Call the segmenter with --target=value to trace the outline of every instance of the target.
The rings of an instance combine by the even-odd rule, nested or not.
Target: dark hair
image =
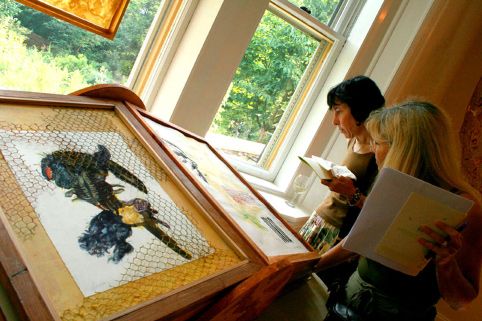
[[[365,76],[356,76],[356,77],[346,80],[331,89],[327,96],[327,101],[330,111],[332,108],[336,99],[347,104],[350,108],[351,113],[355,120],[361,123],[365,122],[371,112],[384,106],[385,100],[379,89],[373,80]]]

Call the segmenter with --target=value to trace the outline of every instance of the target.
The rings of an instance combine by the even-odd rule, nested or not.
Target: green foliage
[[[321,22],[325,24],[329,23],[334,12],[339,2],[341,2],[344,0],[288,0],[292,3],[299,7],[303,6],[309,9],[311,12],[310,14]]]
[[[53,54],[59,56],[65,56],[70,55],[77,56],[81,54],[86,58],[94,69],[89,69],[93,74],[87,75],[87,71],[81,71],[89,82],[94,85],[94,80],[98,79],[99,73],[103,75],[105,82],[114,83],[124,83],[127,79],[155,14],[160,4],[160,0],[131,0],[114,40],[109,40],[60,20],[54,18],[24,6],[17,16],[22,25],[35,32],[36,35],[45,40]]]
[[[108,82],[107,80],[106,71],[104,67],[97,68],[95,65],[90,63],[86,56],[82,54],[78,54],[77,56],[70,55],[60,56],[52,56],[51,61],[61,68],[71,71],[74,71],[79,73],[85,81],[85,82],[89,84],[104,83]]]
[[[263,143],[267,143],[275,130],[310,60],[318,45],[314,39],[295,28],[273,14],[267,13],[263,18],[232,81],[231,89],[215,118],[212,130],[217,133]],[[292,0],[291,2],[298,6],[306,6],[311,10],[311,14],[322,22],[327,24],[340,0]]]
[[[71,72],[57,65],[49,51],[40,51],[34,48],[28,48],[24,43],[28,35],[28,30],[22,27],[10,17],[0,20],[0,57],[0,87],[16,89],[21,88],[22,90],[47,92],[56,93],[64,93],[71,92],[86,86],[82,76],[78,71]]]
[[[12,17],[19,13],[21,11],[21,7],[20,4],[12,0],[0,0],[0,19],[4,18],[5,17]]]
[[[310,60],[318,45],[317,41],[293,27],[272,13],[266,13],[257,30],[233,79],[231,90],[228,97],[222,106],[214,121],[216,132],[249,140],[264,143],[268,142],[289,102]]]
[[[0,86],[16,89],[62,93],[69,92],[90,85],[101,83],[125,83],[129,75],[149,28],[161,2],[157,0],[131,0],[115,38],[113,41],[87,31],[10,0],[0,0],[0,16],[2,23],[2,31],[0,35],[2,57],[0,57],[2,75],[0,79]]]

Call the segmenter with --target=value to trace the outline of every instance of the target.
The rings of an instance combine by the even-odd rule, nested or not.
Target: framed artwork
[[[6,91],[0,91],[0,249],[0,279],[20,314],[30,320],[131,320],[186,319],[218,292],[246,278],[265,265],[263,259],[217,211],[202,193],[170,158],[151,136],[149,130],[133,116],[132,110],[119,101],[81,97]]]
[[[166,151],[183,169],[200,190],[204,192],[213,203],[224,215],[246,238],[264,259],[269,264],[288,257],[303,265],[313,264],[319,257],[313,250],[280,216],[276,211],[213,147],[202,138],[172,124],[159,119],[137,107],[135,113],[141,122],[145,122],[146,126],[151,128],[152,135]]]
[[[106,0],[101,2],[94,0],[74,0],[70,1],[54,0],[15,0],[25,5],[49,15],[67,22],[110,39],[114,38],[121,21],[130,0]]]

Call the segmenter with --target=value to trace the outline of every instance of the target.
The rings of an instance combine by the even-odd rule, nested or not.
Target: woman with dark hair
[[[366,194],[378,172],[374,155],[370,148],[371,137],[365,126],[365,121],[371,112],[383,107],[385,100],[379,89],[373,80],[364,76],[358,76],[342,82],[330,90],[327,96],[327,102],[330,110],[333,114],[332,122],[349,141],[346,155],[342,164],[346,166],[354,173],[357,178],[355,182],[348,178],[341,177],[333,180],[322,180],[321,182],[329,187],[331,192],[316,209],[300,230],[301,236],[321,254],[330,256],[332,246],[347,235],[359,213]],[[329,309],[332,303],[337,301],[340,293],[348,279],[356,267],[356,260],[340,265],[333,269],[328,269],[318,274],[330,291],[330,295],[327,305]]]
[[[370,149],[370,136],[364,125],[365,121],[371,112],[379,108],[383,107],[385,100],[375,82],[366,76],[358,76],[342,82],[330,90],[327,96],[327,102],[330,110],[333,114],[332,122],[349,141],[347,153],[342,164],[346,166],[354,173],[357,178],[354,186],[350,179],[339,178],[329,181],[324,179],[322,183],[328,186],[332,191],[318,207],[300,230],[301,234],[305,240],[321,253],[325,252],[334,244],[338,237],[343,237],[347,234],[356,218],[364,198],[377,172],[377,168],[374,156]]]

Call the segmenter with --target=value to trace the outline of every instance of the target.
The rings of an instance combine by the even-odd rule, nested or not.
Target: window
[[[134,66],[127,83],[143,100],[147,106],[151,106],[164,76],[170,61],[173,57],[175,53],[175,47],[179,42],[187,26],[199,0],[165,0],[158,15],[152,24],[151,29],[144,42],[140,53]]]
[[[289,2],[293,4],[309,14],[315,18],[322,23],[328,26],[332,26],[332,25],[335,20],[337,13],[342,6],[343,2],[342,0],[326,0],[322,1],[318,0],[289,0]]]
[[[166,0],[131,0],[128,6],[115,38],[110,40],[49,16],[13,1],[8,0],[0,2],[0,88],[65,94],[92,85],[102,83],[117,83],[131,86],[136,83],[141,92],[146,74],[141,72],[142,68],[135,68],[135,75],[131,74],[137,58],[149,71],[152,64],[150,56],[159,54],[162,41],[165,41],[176,15],[184,1]],[[146,35],[148,39],[156,39],[145,43]]]
[[[354,9],[357,5],[352,1],[334,0],[322,1],[298,0],[291,3],[284,1],[272,1],[262,19],[235,74],[234,78],[206,137],[208,141],[220,150],[242,171],[271,181],[278,171],[295,135],[299,130],[310,104],[310,100],[333,61],[344,40],[343,36],[334,29],[344,28],[358,11]],[[306,7],[302,9],[296,6]]]

